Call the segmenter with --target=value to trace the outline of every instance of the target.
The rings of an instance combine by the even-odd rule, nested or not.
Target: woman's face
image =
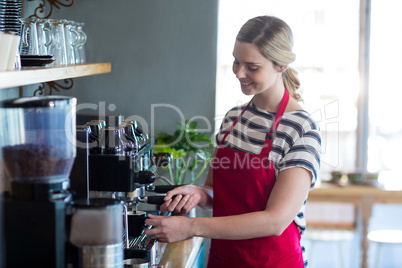
[[[234,58],[233,67],[233,71],[237,78],[239,79],[242,92],[246,95],[254,95],[262,93],[270,93],[272,88],[275,88],[283,83],[281,78],[281,74],[279,66],[275,66],[272,61],[266,58],[262,55],[254,44],[236,41],[233,53]]]

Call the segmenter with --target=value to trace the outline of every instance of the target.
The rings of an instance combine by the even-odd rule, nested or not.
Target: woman
[[[308,193],[315,183],[320,163],[320,136],[318,126],[298,103],[301,99],[297,91],[299,84],[296,71],[288,66],[296,59],[292,51],[293,39],[291,30],[285,22],[273,16],[261,16],[249,20],[241,29],[237,36],[233,52],[234,59],[233,72],[239,80],[242,93],[253,96],[252,100],[246,105],[234,108],[228,112],[216,137],[218,147],[215,152],[204,187],[186,186],[177,188],[167,193],[162,209],[186,213],[196,205],[213,209],[213,218],[197,218],[149,216],[145,223],[156,227],[145,232],[163,242],[177,241],[193,236],[200,236],[212,239],[208,267],[306,267],[308,262],[303,258],[303,249],[300,243],[301,234],[305,231],[304,208]]]

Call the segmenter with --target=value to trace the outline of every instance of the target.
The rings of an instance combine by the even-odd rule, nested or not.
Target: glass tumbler
[[[52,41],[49,47],[48,48],[48,53],[52,55],[54,55],[55,60],[51,65],[55,66],[66,65],[68,64],[67,55],[66,43],[65,36],[64,25],[67,21],[63,19],[48,19],[49,24],[49,28],[52,36]]]
[[[79,42],[75,48],[77,57],[76,58],[76,63],[85,63],[86,61],[85,48],[85,44],[87,40],[87,36],[83,29],[83,28],[85,25],[85,23],[81,22],[77,22],[76,24],[76,28],[79,34],[80,38]]]
[[[77,59],[76,47],[79,45],[80,41],[80,35],[77,30],[76,27],[76,23],[73,21],[67,21],[64,25],[65,34],[66,42],[67,56],[67,60],[68,64],[73,64],[77,63],[76,59]]]
[[[22,18],[20,19],[21,23],[21,31],[20,50],[20,54],[23,55],[38,55],[39,53],[37,26],[38,18]]]
[[[49,24],[47,19],[39,19],[37,23],[37,27],[38,41],[39,51],[40,55],[48,55],[49,46],[51,45],[52,41],[52,35],[50,31]]]

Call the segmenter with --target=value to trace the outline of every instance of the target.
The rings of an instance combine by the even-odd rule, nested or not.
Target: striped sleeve
[[[321,139],[318,127],[309,129],[301,135],[298,139],[294,140],[289,149],[277,166],[280,171],[293,167],[301,167],[306,169],[311,172],[313,178],[312,181],[311,188],[313,188],[318,178],[318,173],[320,166]]]

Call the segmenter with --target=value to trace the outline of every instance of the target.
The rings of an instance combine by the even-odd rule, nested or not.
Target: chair
[[[402,244],[402,230],[373,230],[368,233],[367,238],[370,242],[370,243],[375,244],[377,248],[375,258],[375,268],[378,268],[380,263],[380,257],[383,246],[401,246]]]
[[[309,264],[310,268],[313,268],[314,264],[314,252],[317,244],[322,243],[332,243],[336,248],[338,263],[338,267],[348,267],[344,253],[345,249],[345,244],[353,240],[356,229],[356,210],[354,205],[350,203],[318,202],[307,202],[306,209],[306,213],[307,229],[302,239],[309,241],[310,247],[308,250]]]

